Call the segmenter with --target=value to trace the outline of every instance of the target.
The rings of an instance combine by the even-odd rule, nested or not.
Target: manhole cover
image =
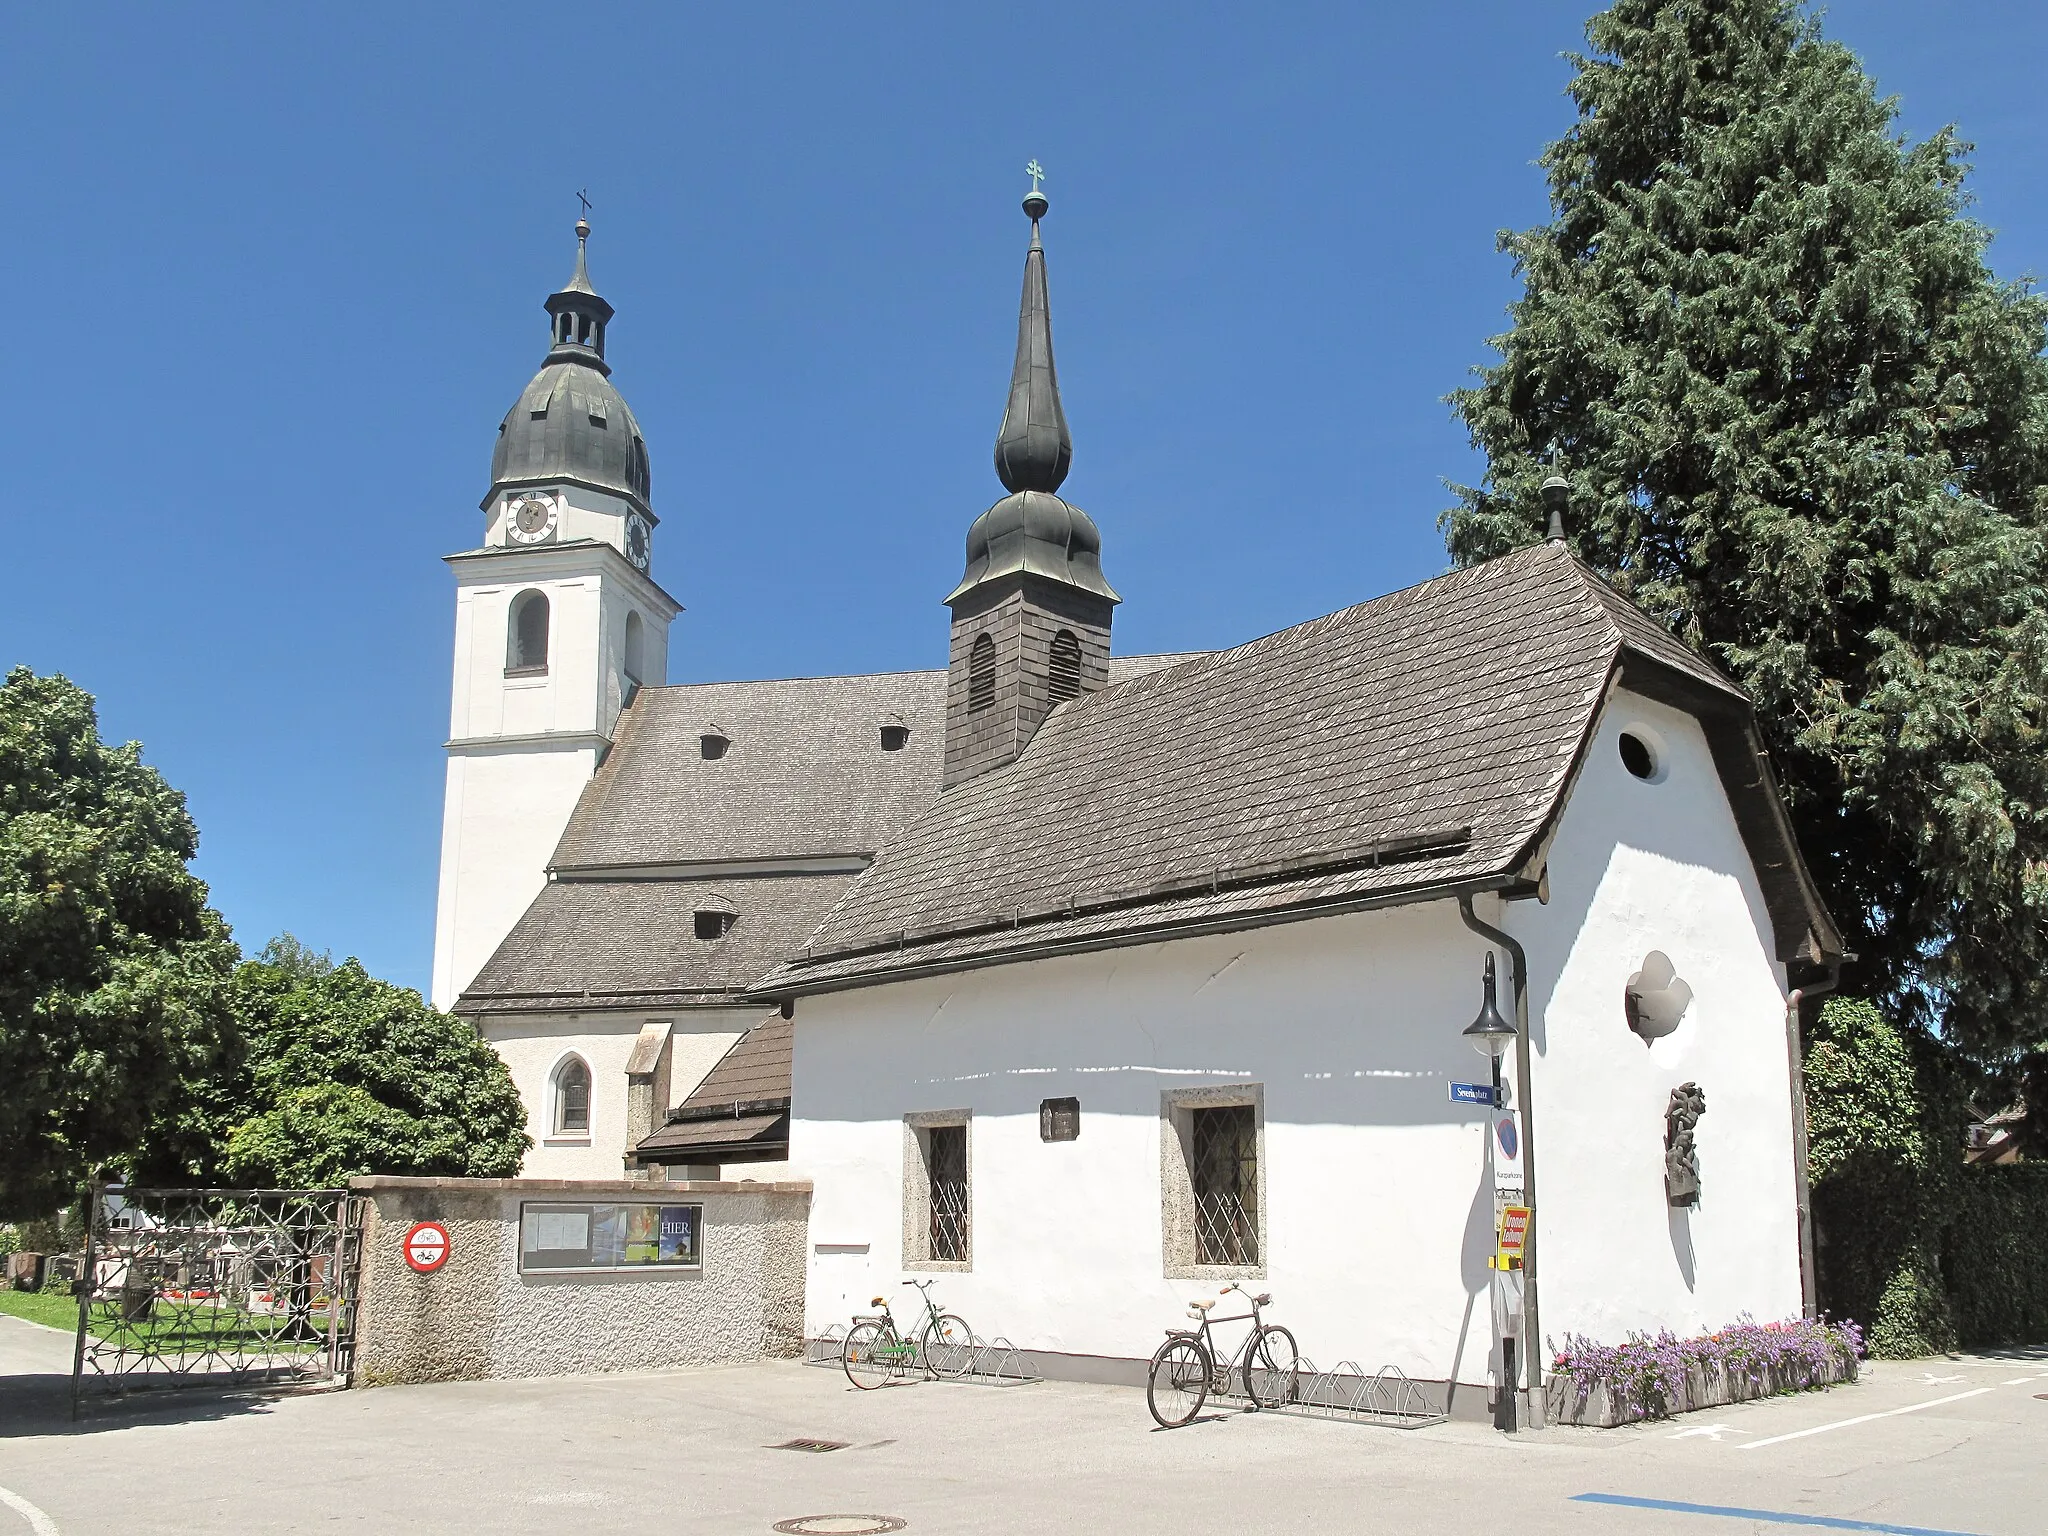
[[[776,1523],[771,1529],[786,1536],[875,1536],[904,1529],[907,1523],[900,1518],[874,1515],[827,1514],[795,1518]]]
[[[820,1439],[798,1438],[769,1447],[773,1449],[819,1453],[829,1452],[845,1448],[848,1443]]]

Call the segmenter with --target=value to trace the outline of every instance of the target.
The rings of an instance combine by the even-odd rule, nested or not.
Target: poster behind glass
[[[701,1264],[702,1207],[698,1205],[526,1203],[521,1208],[521,1271],[552,1272],[579,1270],[628,1270],[655,1267],[694,1267]]]

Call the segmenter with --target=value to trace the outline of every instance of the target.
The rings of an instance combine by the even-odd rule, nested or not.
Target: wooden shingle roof
[[[1798,857],[1742,692],[1557,545],[1540,545],[1062,704],[1014,764],[953,788],[915,820],[853,885],[802,950],[762,981],[761,996],[789,996],[1044,952],[1169,936],[1176,930],[1283,920],[1339,905],[1412,900],[1534,879],[1533,867],[1609,690],[1627,667],[1629,686],[1672,697],[1701,716],[1770,903],[1780,959],[1808,958],[1839,942]]]

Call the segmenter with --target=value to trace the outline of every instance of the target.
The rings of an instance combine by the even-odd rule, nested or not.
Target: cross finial
[[[582,189],[576,194],[582,209],[582,216],[586,219],[593,205],[587,195],[587,189]]]
[[[1045,174],[1042,165],[1034,157],[1026,166],[1026,173],[1033,181],[1032,194],[1040,193],[1040,184]]]

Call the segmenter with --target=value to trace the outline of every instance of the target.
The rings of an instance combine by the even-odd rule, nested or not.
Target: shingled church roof
[[[1840,943],[1799,857],[1742,692],[1557,545],[1544,544],[1073,700],[1053,711],[1015,764],[958,785],[918,817],[849,890],[805,948],[761,983],[762,996],[787,996],[1039,954],[1312,916],[1335,907],[1388,904],[1530,881],[1609,689],[1618,680],[1699,714],[1763,885],[1782,960],[1817,962]]]
[[[621,717],[613,748],[579,800],[551,862],[549,882],[455,1004],[462,1014],[717,1005],[740,1000],[762,976],[799,949],[876,853],[924,811],[938,794],[946,673],[929,671],[642,688]],[[1185,657],[1113,658],[1111,678],[1130,678]],[[720,937],[698,937],[694,914],[715,909],[732,918]],[[716,734],[716,756],[706,754],[705,737]]]

